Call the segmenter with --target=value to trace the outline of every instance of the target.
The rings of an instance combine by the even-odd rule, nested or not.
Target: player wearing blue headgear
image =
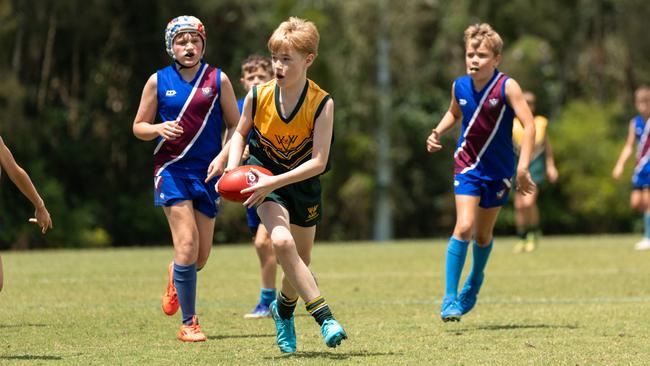
[[[181,341],[192,342],[207,340],[197,321],[195,308],[197,273],[206,263],[212,246],[215,217],[218,212],[218,195],[214,188],[217,177],[221,175],[227,161],[228,148],[222,149],[222,145],[228,142],[236,126],[239,115],[232,85],[225,73],[203,61],[206,43],[206,31],[200,20],[192,16],[180,16],[169,22],[165,32],[165,46],[174,63],[152,74],[144,87],[138,111],[133,124],[133,132],[137,138],[148,141],[156,139],[154,154],[154,205],[162,206],[170,226],[174,248],[174,260],[168,267],[168,285],[162,302],[163,312],[172,316],[180,306],[182,313],[182,323],[178,337]],[[221,127],[225,123],[227,130],[223,143]],[[162,122],[154,123],[157,113]]]

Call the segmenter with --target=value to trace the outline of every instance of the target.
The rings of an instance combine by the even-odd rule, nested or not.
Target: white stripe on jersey
[[[474,169],[480,161],[482,156],[490,144],[497,132],[499,128],[501,122],[506,109],[506,105],[504,104],[498,118],[495,126],[488,139],[479,153],[476,158],[475,163],[470,166],[463,169],[460,174],[463,174],[470,170]]]
[[[204,73],[208,66],[206,62],[200,71],[200,75],[194,85],[192,90],[183,107],[175,120],[176,123],[178,123],[183,115],[193,97],[193,96],[198,88],[197,87],[201,81]],[[166,139],[162,138],[155,149],[153,155],[157,153],[162,146]]]
[[[482,109],[483,104],[485,100],[497,83],[502,75],[503,73],[499,72],[487,89],[479,102],[475,111],[467,127],[463,136],[463,142],[454,154],[454,159],[463,150],[466,144],[467,140],[466,138],[470,129],[473,125],[477,119],[478,115]],[[482,156],[497,132],[506,108],[505,102],[503,107],[498,118],[496,125],[483,147],[477,156],[475,162],[470,166],[463,169],[460,174],[463,174],[470,170],[474,169],[480,161]]]
[[[188,145],[183,151],[180,155],[164,164],[155,174],[157,176],[168,166],[184,157],[184,156],[194,144],[195,142],[201,134],[205,127],[214,107],[215,103],[219,98],[217,94],[213,99],[213,100],[200,128],[195,135]],[[190,101],[195,92],[200,81],[201,81],[206,68],[208,67],[206,63],[204,68],[188,99]],[[180,120],[180,115],[184,112],[186,108],[189,103],[187,101],[186,104],[176,120]],[[216,76],[219,77],[219,75]]]
[[[498,81],[502,74],[500,71],[493,81],[489,86],[478,104],[476,109],[467,127],[463,136],[463,142],[459,148],[458,148],[454,154],[454,159],[461,152],[466,144],[466,137],[470,129],[474,123],[476,119],[482,108],[483,103],[494,87]]]
[[[641,158],[640,159],[634,171],[635,175],[639,173],[650,159],[650,149],[647,150],[645,156],[640,156],[642,153],[649,135],[650,135],[650,117],[645,123],[644,130],[638,145],[637,154],[637,159]]]

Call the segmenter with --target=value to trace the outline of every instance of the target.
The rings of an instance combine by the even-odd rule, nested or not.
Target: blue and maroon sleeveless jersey
[[[642,116],[638,115],[634,117],[636,141],[637,141],[637,148],[636,163],[634,173],[635,176],[643,173],[647,175],[650,171],[650,140],[649,136],[650,132],[650,124]]]
[[[154,173],[155,177],[166,176],[205,179],[207,172],[207,168],[213,159],[221,150],[222,111],[220,104],[220,70],[203,62],[194,79],[189,82],[184,80],[173,64],[157,72],[157,90],[158,112],[162,121],[177,121],[183,129],[182,135],[174,140],[166,140],[160,137],[154,153]]]
[[[463,76],[456,79],[454,86],[454,96],[461,109],[463,115],[461,132],[454,155],[455,159],[455,174],[467,174],[481,179],[492,180],[511,178],[514,173],[514,157],[512,139],[512,133],[514,112],[507,102],[505,92],[505,86],[508,76],[496,70],[492,78],[481,91],[475,92],[471,76]]]

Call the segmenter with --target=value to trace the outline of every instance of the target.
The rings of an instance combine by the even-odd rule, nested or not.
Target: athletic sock
[[[516,232],[517,237],[521,239],[521,240],[525,240],[527,237],[528,230],[525,228],[518,228],[517,227]]]
[[[277,297],[277,307],[278,313],[282,319],[290,319],[293,314],[295,310],[298,298],[290,299],[284,295],[281,291]]]
[[[645,212],[644,215],[644,226],[645,238],[646,238],[650,239],[650,212]]]
[[[537,240],[537,238],[539,235],[540,231],[539,226],[531,226],[528,231],[527,236],[529,238],[532,240]]]
[[[276,298],[276,289],[272,288],[261,288],[260,295],[260,303],[265,305],[268,307],[272,301]]]
[[[192,316],[196,315],[195,307],[196,297],[197,275],[197,270],[196,263],[186,266],[174,263],[174,267],[173,274],[174,282],[177,292],[179,302],[182,312],[182,318],[183,324],[192,324]]]
[[[446,284],[445,297],[456,298],[458,290],[458,285],[466,257],[469,243],[468,241],[459,240],[451,236],[448,243],[446,262],[446,267],[445,272]]]
[[[323,322],[328,319],[334,319],[330,309],[328,305],[322,296],[319,296],[306,303],[306,308],[308,312],[312,315],[318,324],[322,326]]]
[[[489,256],[493,246],[493,240],[485,247],[480,247],[475,240],[473,243],[472,255],[473,255],[472,269],[467,279],[467,284],[478,284],[480,281],[487,263]]]

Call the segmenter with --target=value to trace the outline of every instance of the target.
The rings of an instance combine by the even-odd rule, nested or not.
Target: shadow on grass
[[[541,324],[506,324],[502,325],[478,325],[474,327],[470,327],[455,329],[450,329],[446,332],[457,333],[466,331],[481,330],[486,330],[495,331],[504,330],[527,329],[576,329],[579,327],[576,325],[563,325]]]
[[[234,334],[230,335],[206,335],[209,341],[210,340],[220,340],[227,339],[248,338],[270,338],[275,337],[275,334]]]
[[[0,329],[3,328],[15,328],[34,327],[45,327],[48,325],[44,324],[0,324]]]
[[[355,357],[383,356],[390,356],[401,355],[401,353],[391,352],[387,352],[383,353],[379,352],[334,352],[327,352],[322,351],[318,352],[297,352],[292,354],[288,354],[283,357],[287,359],[292,358],[305,358],[309,359],[314,358],[319,358],[337,360],[344,360]],[[273,360],[277,360],[277,357],[266,357],[266,359]]]
[[[0,356],[0,360],[54,360],[61,360],[64,358],[57,356],[50,356],[44,355],[46,356],[36,355],[16,355],[14,356]]]

